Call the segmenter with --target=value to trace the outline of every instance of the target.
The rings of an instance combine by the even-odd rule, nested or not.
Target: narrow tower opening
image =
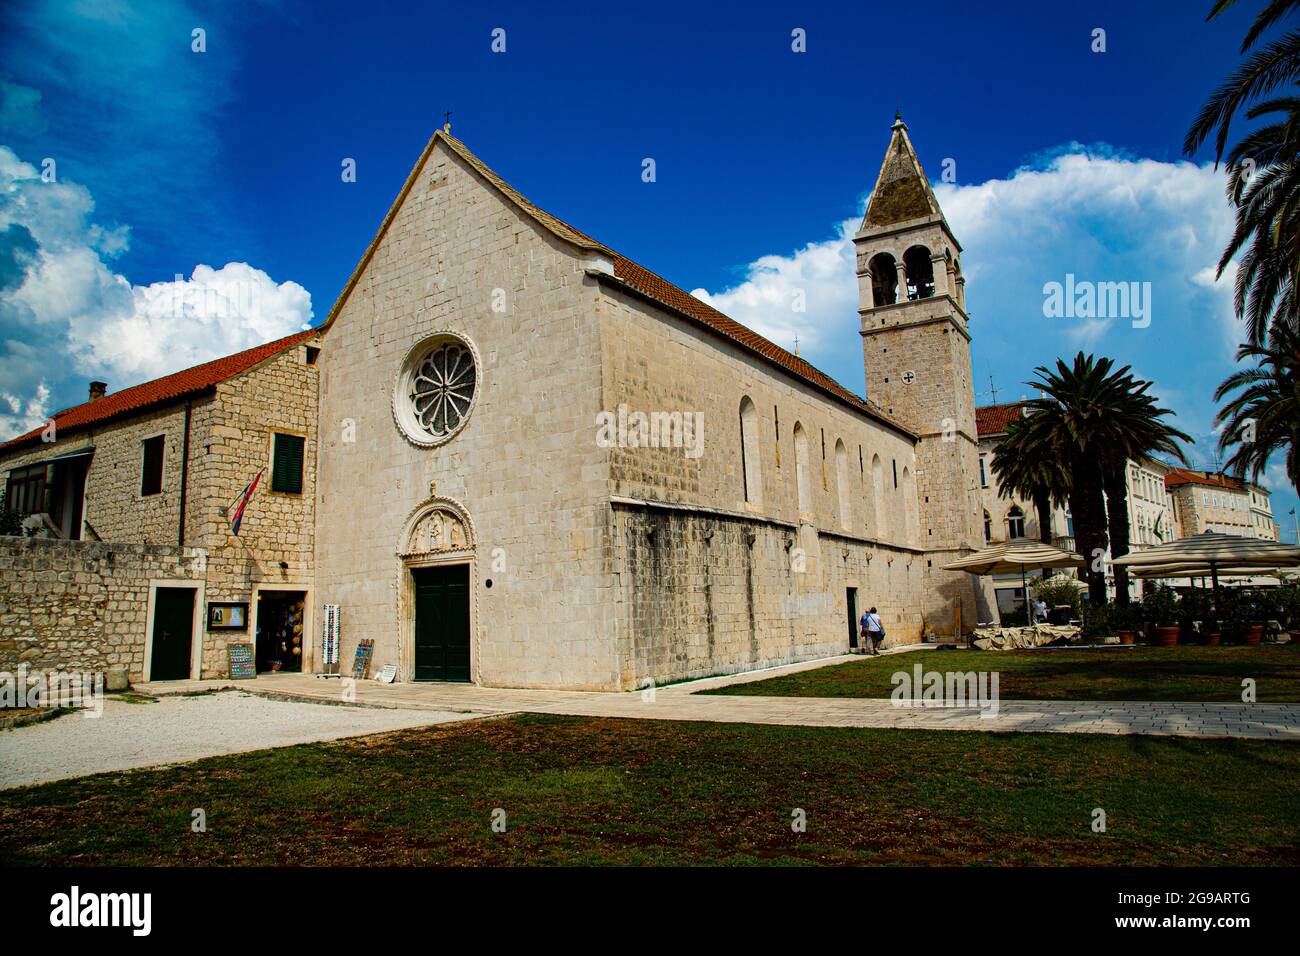
[[[907,300],[927,298],[934,295],[935,287],[933,268],[929,250],[923,246],[913,246],[904,255],[904,265],[907,283]]]
[[[894,305],[898,299],[898,272],[896,263],[893,257],[887,253],[879,253],[870,260],[869,268],[871,277],[874,306]]]

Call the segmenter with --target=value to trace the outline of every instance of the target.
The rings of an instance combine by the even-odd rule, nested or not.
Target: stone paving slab
[[[700,695],[700,690],[836,664],[851,658],[842,656],[731,676],[714,678],[657,688],[653,692],[611,693],[491,688],[467,684],[433,683],[384,685],[375,681],[347,682],[294,674],[263,675],[252,681],[235,682],[241,690],[264,696],[371,707],[489,715],[523,712],[586,716],[813,726],[1018,732],[1145,734],[1167,736],[1300,740],[1300,704],[1168,702],[1002,701],[995,714],[982,715],[978,708],[900,707],[885,699],[730,696]],[[189,691],[228,686],[230,681],[179,682]],[[176,683],[138,688],[147,693],[180,690]]]

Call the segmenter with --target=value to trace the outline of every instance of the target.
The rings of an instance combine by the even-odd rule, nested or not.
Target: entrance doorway
[[[255,664],[258,672],[275,671],[300,672],[302,668],[305,604],[305,591],[266,590],[257,592],[256,634],[255,639]]]
[[[470,636],[469,567],[466,563],[413,569],[415,621],[414,626],[414,679],[418,681],[470,681]]]
[[[154,614],[151,644],[150,680],[184,680],[191,676],[193,625],[195,588],[160,587],[156,589],[154,597]]]
[[[858,639],[859,635],[856,603],[857,589],[851,587],[847,589],[846,599],[848,620],[849,648],[855,650],[858,646]]]

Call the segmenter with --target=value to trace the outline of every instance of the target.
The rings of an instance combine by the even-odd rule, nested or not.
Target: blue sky
[[[1083,347],[1134,365],[1199,442],[1188,452],[1199,464],[1213,464],[1212,387],[1231,370],[1235,329],[1227,286],[1211,275],[1231,219],[1207,156],[1183,160],[1179,145],[1198,104],[1232,67],[1254,3],[1206,25],[1207,0],[982,5],[936,0],[923,5],[766,3],[580,7],[565,4],[241,3],[9,0],[0,27],[0,428],[8,433],[84,397],[87,378],[105,377],[113,389],[322,321],[429,135],[450,109],[455,133],[526,196],[789,347],[797,333],[804,356],[856,390],[863,389],[850,236],[876,173],[898,107],[932,181],[948,163],[956,178],[936,189],[965,252],[978,402],[1020,398],[1034,366]],[[1151,282],[1151,326],[1044,317],[1042,286],[1072,273],[1082,280]],[[1277,469],[1268,476],[1282,524],[1296,497]],[[794,316],[787,305],[792,288],[804,289],[809,311]],[[357,182],[341,181],[342,159],[356,159]],[[793,29],[806,30],[806,53],[791,51]],[[655,183],[640,178],[645,157],[656,161]],[[495,28],[505,29],[505,53],[490,49]],[[206,52],[191,51],[194,29],[205,30]],[[55,162],[57,183],[39,180],[47,159]],[[1096,28],[1105,29],[1106,52],[1092,52]]]

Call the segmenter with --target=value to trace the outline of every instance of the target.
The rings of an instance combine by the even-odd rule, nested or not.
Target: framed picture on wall
[[[208,602],[208,630],[247,630],[248,622],[248,602]]]

